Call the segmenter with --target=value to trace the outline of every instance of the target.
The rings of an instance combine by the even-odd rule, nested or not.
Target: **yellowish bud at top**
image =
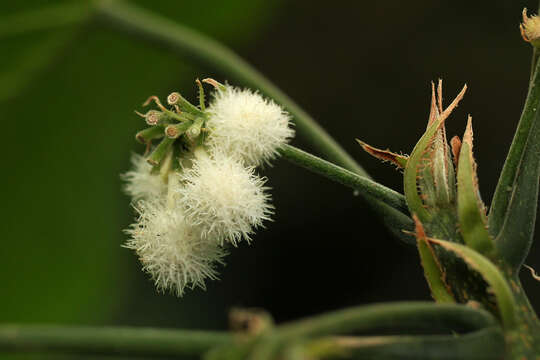
[[[520,31],[522,36],[524,40],[530,43],[536,47],[540,47],[540,19],[537,15],[533,15],[530,17],[527,16],[527,10],[528,9],[524,8],[522,14],[523,22],[520,26]]]

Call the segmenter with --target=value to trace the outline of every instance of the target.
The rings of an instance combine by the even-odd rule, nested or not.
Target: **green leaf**
[[[518,270],[528,254],[533,239],[537,208],[538,191],[540,172],[540,115],[540,62],[536,62],[536,69],[520,121],[498,182],[488,219],[489,231],[495,238],[495,244],[504,260],[511,265],[514,271]]]
[[[505,328],[512,329],[516,325],[515,312],[515,302],[511,291],[504,277],[495,265],[489,260],[474,250],[463,245],[446,241],[430,238],[429,241],[440,246],[445,249],[455,254],[474,270],[481,274],[483,278],[489,285],[496,298],[498,310]]]
[[[493,241],[487,230],[487,218],[485,214],[485,208],[483,203],[479,196],[479,192],[475,161],[473,157],[473,139],[472,120],[469,115],[466,131],[464,135],[460,153],[457,177],[458,177],[458,193],[457,206],[459,221],[459,227],[464,240],[467,245],[477,251],[485,255],[490,255],[494,249],[493,245]]]

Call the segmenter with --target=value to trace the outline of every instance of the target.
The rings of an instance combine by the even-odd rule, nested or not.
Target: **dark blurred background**
[[[133,112],[150,94],[164,97],[175,89],[195,100],[194,78],[208,76],[240,85],[230,76],[170,54],[158,47],[94,23],[0,39],[0,114],[3,150],[0,267],[0,322],[159,326],[188,328],[225,329],[228,309],[237,306],[266,308],[280,322],[347,306],[385,301],[430,299],[416,251],[391,237],[370,209],[348,189],[280,160],[261,172],[268,177],[276,210],[275,221],[258,231],[251,246],[244,243],[232,251],[218,281],[208,282],[208,289],[189,291],[183,298],[157,293],[132,252],[121,247],[126,238],[122,231],[135,217],[118,175],[128,170],[130,153],[144,150],[132,137],[144,124]],[[409,153],[426,126],[430,96],[430,81],[444,78],[446,105],[467,82],[468,94],[447,124],[449,137],[463,133],[467,113],[474,117],[475,149],[483,198],[489,204],[526,95],[531,48],[521,40],[518,28],[522,7],[535,9],[537,1],[355,1],[273,1],[257,0],[157,1],[150,3],[140,0],[134,2],[223,41],[284,90],[320,122],[378,181],[401,192],[401,173],[363,153],[354,139],[359,138],[378,147]],[[2,2],[2,16],[52,3],[48,1]],[[524,271],[521,278],[534,306],[540,311],[540,284]],[[540,269],[539,245],[535,245],[526,263]],[[313,151],[298,136],[293,145]]]

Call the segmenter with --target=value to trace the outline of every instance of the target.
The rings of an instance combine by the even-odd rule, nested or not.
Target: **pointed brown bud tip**
[[[202,82],[213,86],[216,90],[224,90],[225,88],[225,86],[217,81],[211,78],[206,78],[202,80]]]
[[[174,92],[170,94],[169,94],[167,98],[167,103],[170,105],[175,105],[179,101],[181,96],[180,95],[178,92]]]
[[[450,141],[453,158],[454,165],[456,169],[458,168],[459,156],[461,148],[462,143],[459,137],[460,136],[455,135]]]
[[[525,41],[530,43],[536,47],[540,47],[540,18],[535,15],[528,17],[526,8],[524,8],[522,13],[523,23],[520,24],[520,32],[522,37]]]
[[[165,128],[165,133],[167,137],[172,138],[177,138],[180,134],[178,130],[175,126],[171,125],[170,125]]]

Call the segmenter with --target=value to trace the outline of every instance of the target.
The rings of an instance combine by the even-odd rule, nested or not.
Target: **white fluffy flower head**
[[[186,287],[193,289],[197,286],[205,288],[205,279],[217,279],[217,273],[215,269],[215,263],[222,263],[222,259],[225,254],[223,249],[214,242],[203,239],[197,228],[189,224],[178,209],[169,209],[163,201],[140,201],[136,206],[139,216],[138,222],[134,224],[126,231],[132,238],[124,246],[136,251],[143,266],[143,270],[150,274],[159,291],[171,290],[178,296],[182,296]]]
[[[127,194],[131,196],[134,201],[144,199],[148,200],[152,199],[156,199],[162,196],[167,191],[167,186],[163,181],[159,175],[153,174],[151,173],[152,167],[146,160],[146,158],[137,154],[133,154],[131,160],[133,167],[133,169],[122,175],[122,179],[127,183],[124,188]]]
[[[240,89],[227,85],[223,90],[217,90],[213,100],[207,110],[209,117],[207,125],[210,129],[208,144],[211,148],[218,148],[228,154],[240,158],[247,166],[257,166],[274,158],[277,154],[277,150],[294,136],[294,130],[290,128],[290,116],[278,105],[271,100],[265,99],[259,94],[248,89]]]
[[[178,203],[183,209],[187,219],[196,226],[200,227],[204,237],[214,239],[216,243],[223,244],[226,240],[234,245],[242,239],[249,241],[254,228],[261,226],[264,220],[270,220],[273,207],[269,204],[270,196],[265,193],[266,187],[264,187],[265,179],[261,178],[254,173],[254,168],[247,168],[235,159],[220,153],[214,153],[212,157],[205,154],[198,156],[191,169],[184,170],[180,175],[181,186],[177,187]]]

